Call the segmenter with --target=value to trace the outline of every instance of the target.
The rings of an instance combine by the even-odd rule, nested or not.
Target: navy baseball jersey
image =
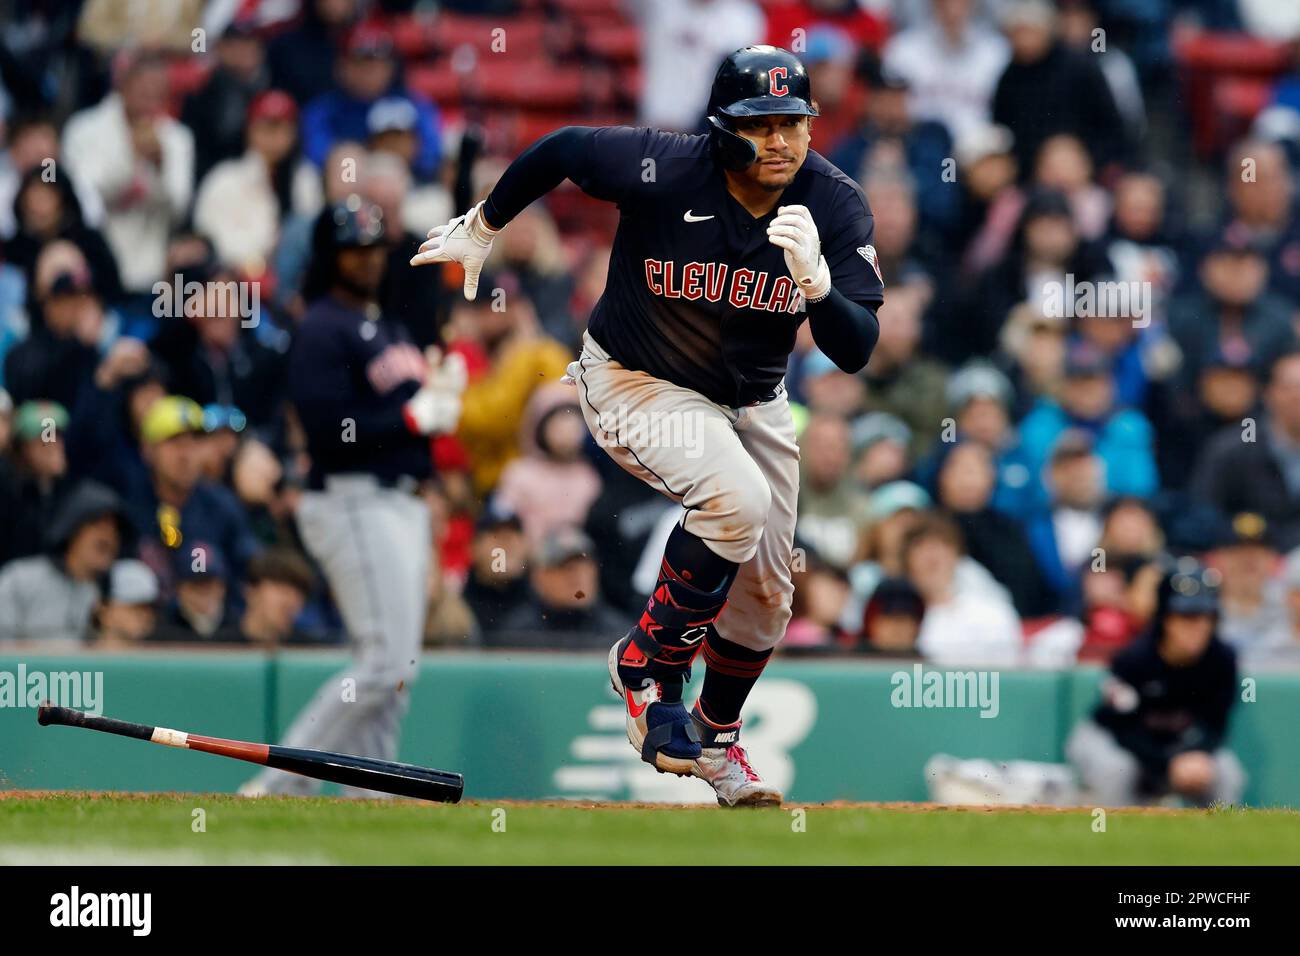
[[[805,205],[814,217],[834,288],[847,299],[874,310],[883,302],[883,284],[873,245],[873,218],[861,188],[819,154],[812,150],[771,213],[756,219],[728,193],[725,175],[715,161],[708,136],[668,133],[647,128],[609,127],[593,131],[594,156],[576,184],[590,195],[617,203],[620,213],[606,286],[589,322],[589,332],[619,363],[696,391],[719,404],[735,407],[771,398],[786,372],[798,327],[806,317],[803,298],[784,261],[783,250],[769,242],[766,229],[781,206]]]
[[[310,484],[319,489],[325,474],[371,474],[387,485],[404,476],[424,479],[433,471],[429,440],[408,430],[403,415],[403,405],[415,394],[427,373],[427,361],[400,323],[346,305],[329,296],[312,303],[297,330],[289,361],[289,393],[304,429],[313,466]]]

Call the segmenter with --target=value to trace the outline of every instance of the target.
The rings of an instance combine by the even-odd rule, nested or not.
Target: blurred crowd
[[[304,555],[292,517],[310,462],[284,387],[284,364],[307,299],[312,221],[324,204],[358,193],[381,207],[391,249],[382,305],[423,345],[438,343],[463,355],[471,375],[458,432],[430,442],[438,477],[418,489],[436,519],[425,642],[430,646],[606,647],[644,608],[677,507],[613,465],[586,432],[573,388],[560,382],[602,286],[616,212],[567,185],[517,218],[498,240],[475,302],[465,302],[453,267],[413,270],[405,264],[425,233],[484,195],[511,156],[536,136],[564,124],[636,123],[697,132],[716,63],[753,41],[792,47],[808,65],[819,106],[812,145],[862,185],[876,218],[875,245],[887,287],[878,350],[860,375],[841,372],[802,331],[787,375],[802,447],[794,618],[782,651],[919,657],[938,662],[1052,667],[1111,658],[1147,628],[1162,575],[1179,555],[1199,555],[1222,577],[1219,635],[1253,666],[1300,665],[1300,14],[1258,0],[625,0],[500,0],[435,4],[354,0],[159,0],[155,2],[0,0],[0,640],[66,640],[114,649],[176,643],[271,645],[340,642],[342,626],[319,572]],[[1179,81],[1185,37],[1231,37],[1252,52],[1256,98],[1240,123],[1192,135],[1215,104]]]

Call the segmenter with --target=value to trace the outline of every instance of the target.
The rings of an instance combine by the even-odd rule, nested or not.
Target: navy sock
[[[709,722],[720,725],[730,725],[739,720],[744,703],[771,656],[773,650],[755,651],[723,638],[711,626],[705,638],[703,654],[706,667],[703,689],[698,702],[701,715]]]

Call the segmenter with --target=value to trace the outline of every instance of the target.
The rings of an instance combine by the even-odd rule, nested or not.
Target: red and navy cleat
[[[681,692],[686,676],[686,672],[668,673],[654,667],[629,634],[612,647],[608,657],[608,666],[612,688],[624,703],[628,739],[644,760],[663,772],[686,776],[694,774],[694,763],[702,752],[697,727],[681,700]]]
[[[780,806],[784,796],[780,790],[766,783],[750,763],[745,749],[738,744],[741,721],[728,725],[714,723],[703,716],[697,703],[690,713],[698,728],[703,753],[692,765],[692,774],[708,783],[715,791],[719,805],[726,807],[753,806]]]

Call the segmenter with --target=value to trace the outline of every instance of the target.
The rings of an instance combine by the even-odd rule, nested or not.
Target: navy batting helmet
[[[803,64],[791,52],[769,45],[756,45],[739,50],[727,57],[719,67],[712,86],[708,108],[708,120],[719,160],[726,169],[745,170],[757,160],[757,150],[750,141],[734,132],[734,121],[740,117],[779,114],[817,116],[817,110],[813,105],[810,82]]]
[[[325,207],[315,221],[312,236],[312,259],[303,286],[304,299],[310,301],[324,293],[333,279],[336,255],[339,250],[384,245],[386,240],[382,209],[353,193],[342,201]]]
[[[1157,597],[1156,619],[1160,622],[1167,614],[1217,614],[1219,609],[1219,587],[1222,575],[1215,569],[1208,568],[1191,558],[1183,558],[1162,579]]]

